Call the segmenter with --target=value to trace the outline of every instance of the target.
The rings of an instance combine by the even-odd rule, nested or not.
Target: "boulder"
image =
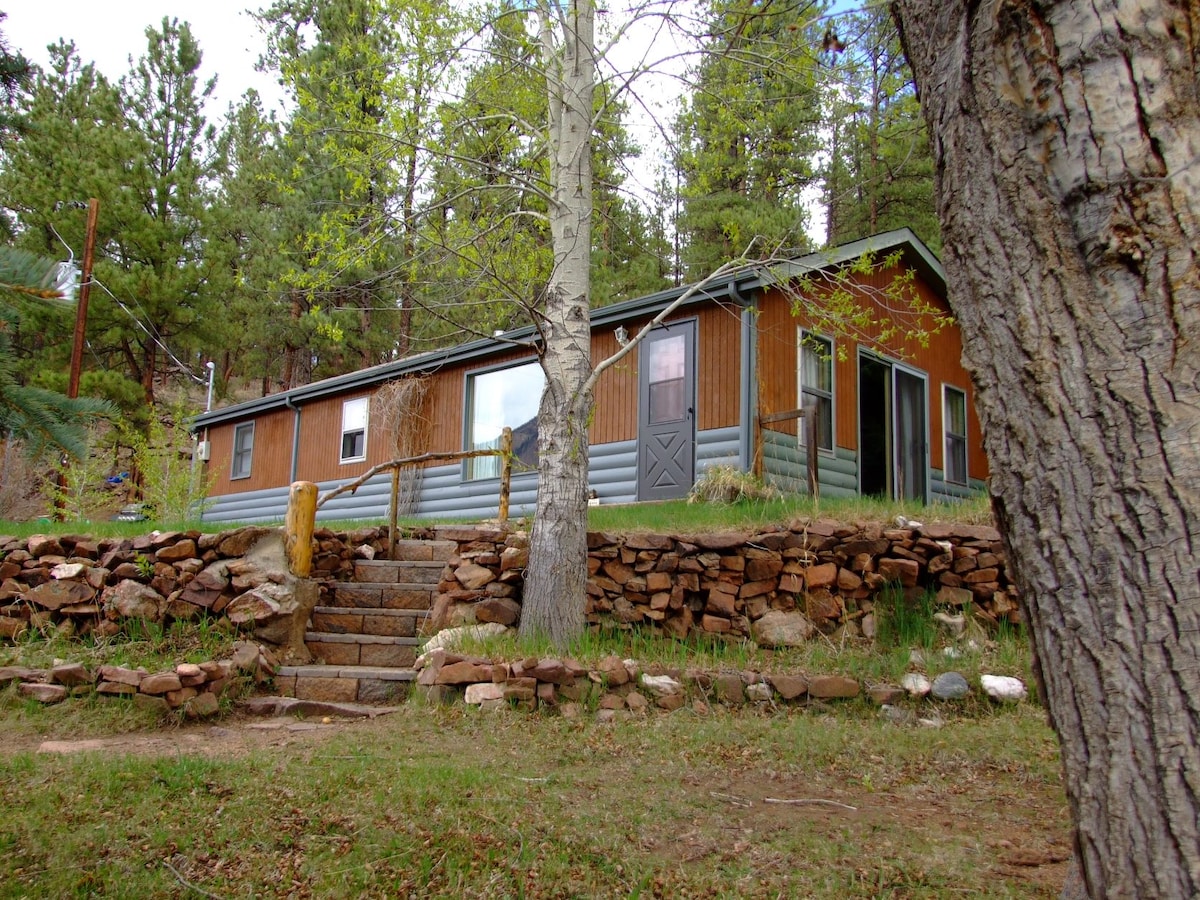
[[[816,632],[816,628],[810,619],[803,613],[795,611],[770,610],[751,625],[753,639],[761,646],[770,648],[803,646]]]
[[[134,618],[157,622],[161,622],[164,616],[167,604],[166,598],[152,588],[131,579],[126,579],[103,591],[102,598],[107,618],[114,620],[125,618]]]

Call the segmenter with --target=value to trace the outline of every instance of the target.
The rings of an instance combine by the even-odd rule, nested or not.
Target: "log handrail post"
[[[290,571],[299,578],[307,578],[311,572],[312,556],[312,541],[315,528],[315,519],[317,504],[317,485],[311,482],[298,481],[291,483],[285,522],[285,549]]]
[[[508,519],[511,485],[513,437],[512,429],[506,425],[502,430],[500,446],[501,460],[500,493],[499,497],[498,518],[501,525],[506,524]]]

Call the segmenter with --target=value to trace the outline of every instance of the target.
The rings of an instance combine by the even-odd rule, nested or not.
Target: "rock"
[[[965,698],[970,692],[970,687],[964,676],[957,672],[944,672],[934,680],[930,693],[935,699],[944,700],[951,700]]]
[[[175,563],[197,557],[199,553],[195,540],[183,539],[171,545],[162,547],[155,552],[155,559],[160,562]]]
[[[93,683],[93,678],[83,665],[78,663],[64,663],[51,668],[48,674],[50,683],[60,684],[68,688]]]
[[[803,646],[816,632],[816,628],[806,615],[798,611],[771,610],[754,622],[751,628],[753,639],[761,646],[770,648]]]
[[[26,697],[47,705],[59,702],[68,696],[68,689],[64,686],[56,684],[33,683],[23,682],[18,687],[18,692],[21,696]]]
[[[808,692],[808,679],[798,675],[785,675],[768,675],[769,682],[784,700],[792,700]]]
[[[57,580],[63,580],[79,578],[84,575],[88,567],[80,563],[63,563],[51,568],[50,577]]]
[[[173,672],[165,672],[144,676],[139,685],[139,689],[142,694],[161,695],[171,691],[178,691],[183,685],[179,676]]]
[[[490,682],[470,684],[466,687],[464,698],[466,704],[481,705],[486,701],[503,701],[505,694],[505,686],[494,684]]]
[[[857,680],[842,676],[832,675],[819,675],[813,677],[809,680],[808,691],[809,696],[820,699],[852,698],[858,696],[861,688]]]
[[[151,587],[126,578],[114,586],[106,589],[101,596],[106,610],[106,615],[108,619],[131,618],[142,619],[155,622],[161,622],[165,613],[167,603],[166,599]]]
[[[653,675],[643,674],[640,678],[640,685],[657,698],[678,694],[682,696],[683,686],[680,682],[668,675]]]
[[[616,687],[628,683],[630,679],[629,671],[622,660],[615,656],[609,656],[600,660],[597,666],[597,670],[607,685],[611,687]]]
[[[186,717],[194,719],[211,717],[219,712],[219,701],[215,694],[208,692],[202,692],[184,703],[184,712]]]
[[[426,642],[423,648],[424,652],[439,648],[451,649],[464,639],[482,641],[492,637],[497,637],[506,633],[508,629],[499,623],[483,623],[441,630]]]
[[[753,702],[762,703],[773,701],[773,694],[771,686],[764,682],[756,682],[746,686],[745,690],[745,694],[748,699]]]
[[[472,563],[467,563],[458,567],[454,572],[455,579],[467,590],[478,590],[496,579],[497,575],[488,568]]]
[[[54,611],[66,606],[89,602],[95,595],[95,590],[85,582],[77,581],[51,580],[38,585],[24,593],[25,600],[45,609]]]
[[[483,623],[497,623],[504,626],[516,624],[521,611],[521,605],[513,599],[502,597],[488,597],[475,604],[475,613],[477,621]]]
[[[901,683],[902,687],[910,695],[916,697],[923,697],[930,693],[932,685],[929,679],[924,675],[920,673],[908,673],[903,676]]]
[[[905,688],[896,685],[888,684],[882,684],[871,687],[868,692],[868,696],[875,702],[882,706],[891,705],[904,696]]]
[[[1027,689],[1024,683],[1018,678],[1007,676],[997,676],[984,674],[980,676],[980,684],[985,693],[994,700],[1001,702],[1018,702],[1024,700],[1027,695]]]
[[[115,684],[137,687],[146,674],[143,670],[134,670],[119,666],[105,665],[100,667],[99,676],[99,681]]]
[[[492,666],[463,660],[459,662],[446,664],[441,667],[435,682],[439,684],[467,684],[485,681],[491,683],[493,679]]]
[[[713,680],[713,686],[717,700],[724,703],[739,705],[745,701],[745,689],[741,676],[734,673],[720,673]]]

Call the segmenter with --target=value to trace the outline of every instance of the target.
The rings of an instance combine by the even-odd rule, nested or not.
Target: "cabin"
[[[709,282],[688,297],[598,382],[590,431],[590,488],[599,504],[684,498],[706,469],[719,463],[754,472],[787,490],[807,491],[805,421],[814,420],[819,491],[822,496],[874,495],[927,502],[956,500],[984,490],[988,470],[967,372],[961,367],[961,335],[952,321],[920,344],[906,328],[891,334],[896,279],[903,277],[906,296],[947,317],[945,273],[935,255],[908,229],[898,229],[758,270],[743,270]],[[414,356],[204,413],[194,423],[199,454],[212,485],[205,521],[268,522],[283,519],[291,482],[312,481],[324,492],[356,480],[376,464],[393,459],[496,447],[505,425],[513,432],[512,512],[532,511],[536,497],[537,408],[543,380],[528,328]],[[401,516],[487,518],[498,511],[499,458],[437,459],[403,470],[397,506]],[[689,289],[683,286],[591,311],[592,361],[605,358]],[[383,519],[389,515],[393,476],[383,472],[320,507],[319,519]],[[849,332],[822,327],[807,302],[795,303],[798,290],[819,304],[837,290],[883,322]],[[856,265],[867,254],[890,265]]]

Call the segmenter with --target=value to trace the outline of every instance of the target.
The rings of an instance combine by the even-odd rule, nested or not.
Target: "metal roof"
[[[803,274],[844,265],[868,253],[884,255],[901,251],[905,264],[915,269],[924,280],[944,294],[946,286],[945,273],[938,259],[910,228],[903,227],[782,262],[748,264],[701,283],[703,287],[685,301],[684,307],[727,298],[742,305],[750,293]],[[201,414],[193,421],[192,431],[215,425],[250,418],[264,412],[287,408],[327,396],[349,393],[409,374],[431,372],[449,365],[490,357],[535,339],[536,330],[530,325],[498,335],[392,361]],[[695,287],[687,284],[592,310],[590,316],[592,329],[625,320],[656,314]]]

